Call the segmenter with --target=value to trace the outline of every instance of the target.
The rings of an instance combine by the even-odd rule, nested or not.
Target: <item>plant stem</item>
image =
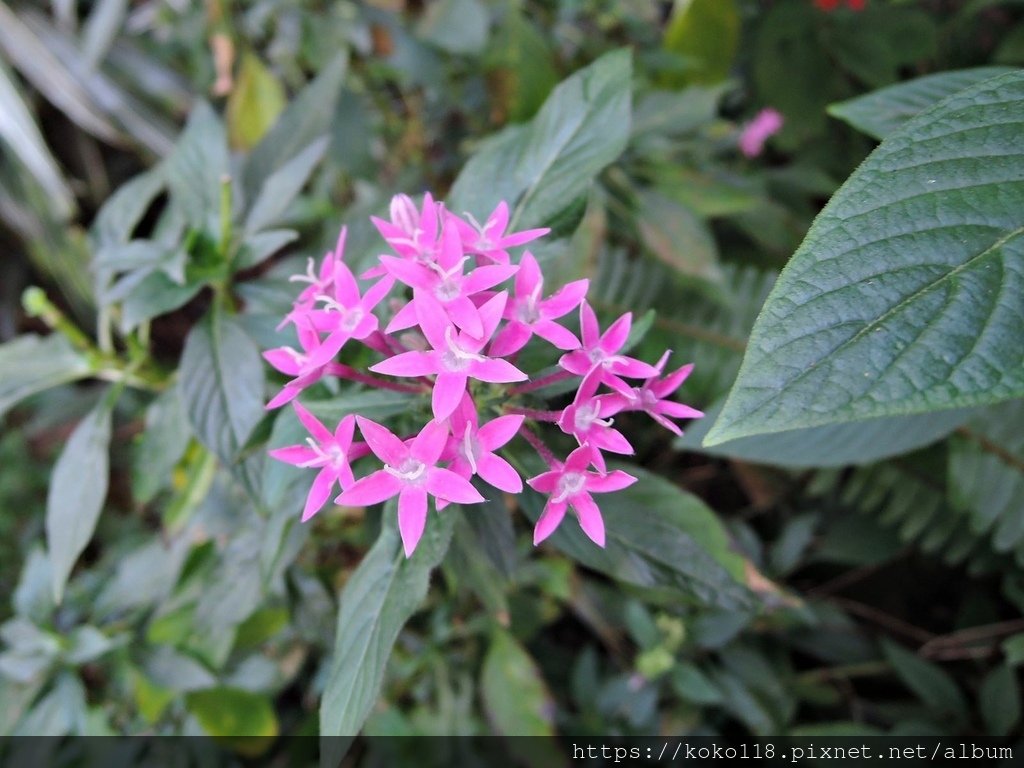
[[[575,375],[567,371],[560,370],[546,376],[526,383],[511,389],[509,394],[513,396],[533,391],[556,383],[571,377]]]
[[[536,421],[549,422],[554,423],[558,421],[561,415],[560,411],[548,410],[540,410],[514,406],[505,409],[505,412],[510,414],[523,415]]]
[[[555,467],[558,463],[553,454],[540,438],[536,435],[524,424],[520,428],[519,433],[537,452],[549,467]]]
[[[401,384],[384,379],[380,379],[361,372],[349,366],[342,364],[335,364],[332,370],[337,376],[374,387],[399,392],[417,394],[427,391],[422,387]]]

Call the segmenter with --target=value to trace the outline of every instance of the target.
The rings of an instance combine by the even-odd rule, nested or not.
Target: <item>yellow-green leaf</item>
[[[234,149],[248,150],[255,146],[271,127],[285,107],[286,101],[284,89],[275,75],[253,54],[248,52],[243,55],[236,84],[228,99],[226,117],[229,140]]]

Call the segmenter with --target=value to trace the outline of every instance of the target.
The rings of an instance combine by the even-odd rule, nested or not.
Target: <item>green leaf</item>
[[[971,411],[957,410],[901,417],[888,417],[745,437],[704,448],[702,442],[721,411],[722,402],[707,410],[704,418],[690,422],[683,436],[675,441],[677,448],[762,464],[795,468],[830,467],[870,463],[902,454],[938,441],[966,422],[971,416]]]
[[[828,106],[828,113],[834,117],[841,119],[860,131],[880,140],[888,136],[917,114],[959,91],[993,77],[1013,70],[1007,67],[981,67],[970,69],[951,71],[928,75],[886,87],[858,97]]]
[[[482,667],[480,687],[484,708],[496,734],[507,736],[554,736],[553,716],[555,708],[553,699],[535,662],[528,653],[508,632],[496,630]]]
[[[242,55],[238,76],[227,102],[225,116],[228,137],[231,147],[238,150],[249,150],[258,144],[284,109],[286,102],[284,89],[277,77],[267,68],[255,54],[248,51]]]
[[[584,565],[624,582],[724,608],[739,609],[753,606],[754,600],[744,585],[746,561],[731,548],[727,534],[711,510],[698,499],[658,476],[632,465],[617,465],[639,480],[623,491],[595,497],[605,522],[606,546],[602,550],[584,535],[573,517],[568,516],[549,541]],[[524,510],[534,522],[540,515],[544,499],[531,491],[520,496]]]
[[[219,687],[190,692],[186,697],[186,706],[208,735],[222,737],[237,737],[241,736],[268,737],[276,736],[279,730],[277,718],[269,700],[265,696],[235,688]]]
[[[673,689],[681,698],[699,705],[714,705],[722,702],[722,693],[715,685],[713,681],[696,666],[689,663],[680,663],[671,671],[670,680]]]
[[[979,692],[979,704],[983,720],[990,735],[1002,737],[1008,735],[1021,718],[1021,693],[1014,669],[1008,665],[1001,665],[992,670],[985,678]]]
[[[672,78],[673,85],[717,83],[725,79],[730,71],[739,41],[740,17],[734,0],[676,0],[666,32],[663,45],[665,49],[686,58],[687,67],[686,72]]]
[[[28,107],[22,99],[11,78],[11,74],[0,60],[0,137],[20,160],[46,193],[46,201],[56,219],[64,221],[71,217],[76,208],[73,194],[64,179],[59,166],[46,144]]]
[[[642,239],[649,252],[676,272],[684,276],[715,282],[721,281],[722,276],[719,268],[717,246],[708,225],[689,208],[656,190],[645,190],[638,193],[637,224]]]
[[[488,74],[488,89],[492,102],[492,112],[514,123],[529,119],[538,111],[559,80],[553,53],[546,39],[522,12],[509,8],[483,58],[483,65]]]
[[[74,349],[67,338],[57,333],[44,337],[33,334],[25,334],[0,345],[0,417],[21,400],[41,391],[89,376],[93,369],[84,355]]]
[[[263,416],[264,369],[258,348],[234,318],[215,310],[189,333],[182,356],[179,382],[180,394],[186,415],[200,441],[226,463],[232,464],[254,428]]]
[[[243,244],[235,260],[234,267],[238,272],[258,265],[299,237],[299,233],[289,229],[272,229],[250,236]]]
[[[57,602],[61,601],[66,583],[76,561],[91,539],[106,497],[109,478],[109,446],[111,431],[112,400],[108,397],[101,401],[76,427],[57,461],[48,491],[46,509],[46,533],[54,597]]]
[[[995,403],[1024,395],[1024,361],[1018,340],[1024,336],[1024,319],[1017,300],[1024,289],[1024,273],[1019,269],[1024,243],[1024,73],[1012,73],[966,89],[919,115],[883,142],[826,206],[777,282],[754,327],[741,369],[722,414],[704,441],[707,446],[744,436],[886,416],[905,415]]]
[[[246,233],[253,234],[279,223],[282,216],[306,183],[327,149],[329,139],[325,136],[316,140],[284,164],[268,177],[249,211],[244,227]]]
[[[186,450],[191,434],[181,401],[177,382],[155,398],[145,411],[145,429],[133,457],[133,491],[137,500],[144,504],[152,500],[159,490],[169,485],[171,472]]]
[[[411,558],[405,558],[397,528],[397,503],[389,502],[384,509],[383,527],[379,538],[347,582],[341,596],[333,658],[320,709],[320,732],[322,736],[356,736],[377,699],[391,650],[404,624],[419,608],[427,592],[432,571],[442,559],[450,543],[455,515],[446,513],[430,514],[423,537]]]
[[[951,446],[949,460],[949,479],[952,503],[959,508],[970,513],[972,530],[978,533],[993,531],[993,548],[1000,552],[1016,549],[1019,561],[1024,561],[1024,401],[1017,400],[983,410],[968,422]]]
[[[481,52],[486,45],[489,22],[488,11],[479,0],[439,0],[428,5],[417,27],[417,33],[424,41],[452,54],[472,54]]]
[[[93,5],[82,32],[82,55],[91,68],[99,67],[124,24],[128,9],[128,0],[100,0]]]
[[[347,70],[347,54],[341,53],[324,66],[317,77],[291,102],[253,151],[245,163],[243,175],[243,192],[246,200],[254,200],[270,176],[331,129],[335,109]]]
[[[607,54],[561,83],[553,92],[535,118],[528,124],[510,127],[488,140],[466,165],[453,186],[449,198],[449,207],[454,211],[468,211],[483,221],[499,201],[505,200],[514,210],[510,222],[512,228],[534,227],[550,221],[584,194],[593,177],[621,154],[629,138],[632,67],[629,50],[618,50]]]
[[[889,641],[882,641],[884,655],[898,676],[910,690],[914,692],[922,702],[942,718],[951,718],[958,723],[963,723],[967,718],[968,708],[962,693],[953,679],[940,667]]]
[[[1007,662],[1011,666],[1019,666],[1024,663],[1024,633],[1013,636],[1004,641],[1001,647]]]
[[[227,139],[223,125],[210,105],[200,100],[193,109],[185,128],[172,153],[165,162],[164,173],[171,194],[193,228],[210,233],[218,232],[222,178],[227,175],[229,163]]]

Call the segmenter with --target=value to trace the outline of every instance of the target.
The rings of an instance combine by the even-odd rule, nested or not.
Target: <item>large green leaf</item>
[[[754,327],[741,370],[721,415],[705,441],[708,446],[745,436],[848,421],[989,404],[1024,395],[1024,313],[1020,299],[1024,283],[1024,72],[1003,75],[958,93],[915,118],[887,139],[836,193],[777,282]]]
[[[399,633],[406,622],[420,606],[427,592],[431,572],[442,559],[449,546],[456,510],[430,514],[423,537],[411,558],[405,558],[397,528],[397,505],[391,501],[385,506],[383,527],[379,538],[347,582],[341,597],[333,659],[320,710],[320,732],[322,736],[353,736],[358,733],[379,694],[388,658]]]
[[[217,223],[219,218],[222,180],[228,172],[229,158],[227,139],[224,126],[209,104],[200,100],[193,109],[186,126],[173,152],[168,158],[164,167],[164,176],[176,203],[185,214],[190,226],[209,233],[217,232]]]
[[[278,722],[270,702],[266,696],[235,688],[221,687],[190,692],[186,698],[188,710],[198,721],[205,732],[213,736],[232,737],[246,736],[269,737],[278,735]]]
[[[945,718],[950,718],[961,724],[966,719],[968,711],[967,704],[957,684],[941,667],[926,660],[892,642],[883,641],[883,650],[887,660],[901,680],[935,713]]]
[[[970,69],[943,72],[925,76],[879,89],[870,93],[828,106],[828,114],[843,120],[859,130],[881,140],[899,128],[917,114],[961,90],[996,76],[1013,70],[1007,67],[981,67]]]
[[[745,437],[704,448],[701,443],[722,409],[720,403],[706,411],[705,418],[691,423],[685,433],[675,444],[684,449],[757,463],[795,468],[828,467],[870,463],[908,452],[935,442],[946,436],[970,418],[971,411],[955,410],[901,417],[888,417]]]
[[[481,220],[503,199],[515,208],[510,225],[518,228],[538,226],[549,221],[583,195],[594,176],[618,157],[625,147],[630,134],[631,60],[628,50],[618,50],[607,54],[561,83],[552,93],[534,119],[528,124],[510,127],[488,140],[466,165],[453,186],[448,201],[453,211],[468,211]]]
[[[46,532],[54,597],[59,602],[74,564],[92,537],[107,493],[109,477],[109,445],[111,434],[111,414],[113,402],[106,397],[78,424],[57,461],[48,491],[46,511]]]
[[[215,310],[189,333],[182,356],[179,383],[181,399],[188,419],[201,442],[228,464],[234,461],[255,426],[263,416],[264,372],[259,350],[235,319]]]
[[[0,345],[0,417],[21,400],[45,389],[82,378],[90,374],[92,367],[86,357],[74,349],[67,339],[58,333],[43,337],[33,334],[27,334]]]
[[[606,530],[606,545],[602,550],[584,535],[575,520],[569,515],[550,539],[553,544],[583,564],[629,584],[664,591],[706,604],[729,609],[749,607],[753,602],[751,593],[744,586],[745,560],[731,548],[726,532],[711,510],[697,498],[658,476],[632,465],[622,468],[639,479],[635,484],[619,492],[594,497],[602,512]],[[528,491],[520,497],[524,510],[534,522],[542,510],[543,497]]]

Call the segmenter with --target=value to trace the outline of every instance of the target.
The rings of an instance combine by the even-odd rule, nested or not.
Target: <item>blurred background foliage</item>
[[[619,547],[597,553],[568,532],[534,551],[524,521],[496,501],[482,514],[453,513],[434,532],[440,566],[401,571],[396,586],[426,599],[368,619],[365,652],[395,644],[379,683],[365,689],[365,734],[721,734],[1020,733],[1019,665],[1024,661],[1024,412],[1017,401],[993,410],[926,415],[896,435],[876,425],[775,441],[752,438],[705,450],[699,445],[738,370],[751,326],[773,282],[826,200],[876,145],[829,106],[900,81],[955,68],[1024,65],[1024,8],[995,0],[870,0],[864,10],[824,10],[810,0],[380,0],[352,1],[0,0],[0,595],[0,733],[314,734],[336,644],[340,591],[389,532],[377,511],[335,510],[299,527],[303,476],[262,463],[266,441],[279,445],[295,424],[263,414],[264,372],[255,350],[278,345],[274,327],[292,298],[287,278],[333,245],[340,225],[348,224],[350,261],[368,261],[381,247],[368,221],[395,193],[431,191],[471,209],[497,146],[541,135],[537,113],[579,117],[581,143],[599,154],[565,199],[535,213],[556,235],[539,252],[558,282],[589,276],[595,305],[605,316],[632,309],[646,331],[637,348],[650,360],[664,348],[697,365],[683,398],[711,414],[678,442],[630,422],[644,474],[635,494],[608,501],[606,515],[639,532]],[[633,53],[616,106],[554,88],[624,47]],[[738,132],[764,106],[779,109],[786,123],[757,159],[738,153]],[[322,414],[400,415],[404,401],[337,391]],[[109,445],[109,463],[54,462],[75,441]],[[187,404],[213,399],[229,418],[203,422]],[[213,372],[235,369],[250,375],[237,391],[220,389]],[[81,511],[95,512],[95,535]]]

